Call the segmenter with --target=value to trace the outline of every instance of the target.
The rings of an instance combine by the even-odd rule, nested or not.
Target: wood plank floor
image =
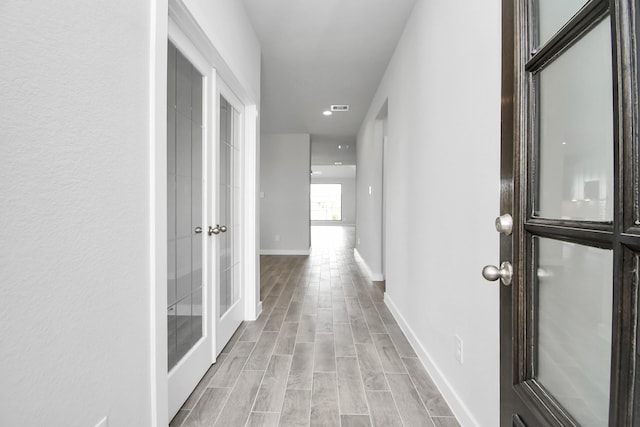
[[[353,255],[354,227],[312,227],[313,254],[309,256],[261,256],[261,297],[264,309],[256,322],[244,322],[171,423],[170,427],[221,426],[334,426],[349,427],[372,426],[409,426],[454,427],[459,425],[383,301],[384,283],[368,281]]]

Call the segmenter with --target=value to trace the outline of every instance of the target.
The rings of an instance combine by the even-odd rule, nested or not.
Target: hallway
[[[302,426],[311,425],[334,426],[421,426],[454,427],[459,425],[426,372],[383,301],[383,284],[366,279],[353,255],[354,227],[312,227],[313,252],[311,256],[261,256],[261,298],[264,310],[256,322],[244,322],[171,423],[170,427],[217,426]]]

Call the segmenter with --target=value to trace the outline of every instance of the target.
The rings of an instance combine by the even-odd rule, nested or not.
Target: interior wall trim
[[[361,267],[363,267],[368,277],[373,281],[384,281],[385,279],[384,274],[381,272],[374,273],[361,255],[355,247],[354,250],[354,256],[359,263],[361,263]]]
[[[461,426],[470,426],[483,427],[475,418],[436,363],[408,323],[392,300],[388,293],[385,292],[384,297],[385,304],[392,314],[413,348],[422,364],[429,375],[454,414]]]

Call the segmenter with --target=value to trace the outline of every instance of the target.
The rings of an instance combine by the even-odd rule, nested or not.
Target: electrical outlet
[[[454,352],[455,358],[462,366],[463,362],[463,342],[461,338],[455,334],[454,339]]]
[[[275,241],[280,241],[280,235],[275,235]]]

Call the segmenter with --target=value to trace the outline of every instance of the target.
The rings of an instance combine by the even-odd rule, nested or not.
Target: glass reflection
[[[539,88],[539,136],[538,197],[534,215],[547,218],[602,221],[611,221],[613,216],[613,140],[611,42],[608,18],[601,23],[572,47],[549,65],[537,76]]]
[[[612,276],[613,260],[612,251],[536,237],[537,257],[537,291],[538,295],[537,326],[537,367],[536,378],[571,415],[584,426],[602,426],[608,423],[612,314]]]

